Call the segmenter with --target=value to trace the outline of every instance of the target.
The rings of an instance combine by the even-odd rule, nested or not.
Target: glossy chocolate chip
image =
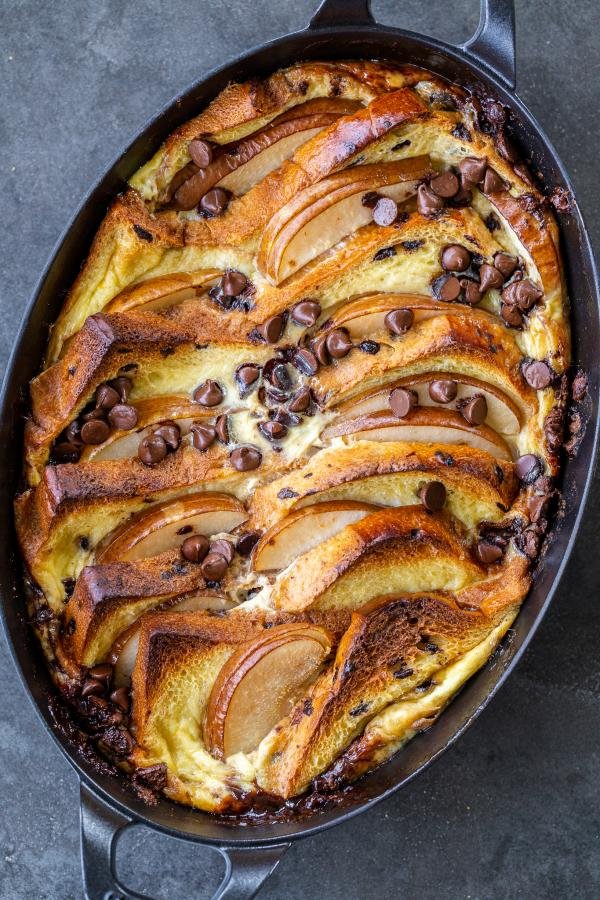
[[[454,400],[457,396],[458,386],[457,382],[449,379],[441,379],[430,382],[428,390],[430,398],[435,402],[445,404]]]
[[[471,253],[464,247],[457,244],[453,244],[445,247],[442,252],[441,259],[442,266],[446,271],[461,272],[467,269],[471,262]]]
[[[467,157],[458,164],[458,168],[461,176],[463,186],[467,187],[477,185],[483,180],[487,167],[487,158],[481,158]]]
[[[196,138],[189,143],[188,150],[190,156],[192,160],[199,168],[203,169],[209,166],[214,159],[213,145],[204,139]]]
[[[81,690],[81,696],[84,698],[93,695],[100,695],[104,693],[106,687],[101,682],[91,678],[84,680]]]
[[[159,435],[151,434],[141,441],[138,448],[138,457],[145,465],[150,466],[154,465],[160,462],[167,456],[168,448],[164,439]]]
[[[296,392],[291,399],[288,405],[289,409],[293,412],[304,412],[309,408],[311,401],[311,395],[309,387],[303,387]]]
[[[287,427],[282,423],[275,420],[271,420],[266,422],[260,423],[258,427],[261,433],[267,440],[272,441],[281,440],[287,435],[288,431]]]
[[[553,371],[547,363],[542,360],[528,362],[530,363],[524,365],[522,371],[526,382],[533,388],[537,390],[541,390],[546,388],[552,383],[554,375]]]
[[[178,425],[173,422],[166,422],[154,429],[154,434],[162,437],[165,441],[169,450],[175,451],[179,446],[181,439],[181,431]]]
[[[81,431],[81,423],[77,420],[73,420],[67,427],[64,434],[66,441],[81,447],[82,443],[80,431]]]
[[[207,380],[196,389],[193,394],[193,401],[203,406],[208,407],[213,407],[219,405],[223,400],[223,392],[219,384],[215,381],[211,380]]]
[[[305,300],[293,307],[291,314],[292,319],[296,324],[308,327],[312,327],[320,316],[321,312],[321,306],[317,301]]]
[[[273,420],[281,423],[287,427],[294,427],[301,423],[301,417],[289,411],[280,408],[274,413]]]
[[[245,446],[234,449],[230,455],[230,461],[233,467],[239,471],[248,471],[253,470],[259,467],[262,461],[262,454],[256,448]]]
[[[199,206],[199,211],[207,217],[213,217],[221,215],[227,208],[230,200],[230,196],[228,192],[221,188],[213,188],[204,195],[200,201]]]
[[[267,344],[275,344],[281,337],[283,333],[285,325],[285,321],[283,315],[276,315],[269,318],[261,325],[257,329]]]
[[[523,311],[528,311],[541,300],[543,296],[543,292],[530,281],[525,279],[515,283],[515,292],[516,302],[519,308]]]
[[[228,297],[235,297],[242,293],[248,284],[248,279],[243,273],[236,270],[227,270],[221,278],[220,286],[223,294]]]
[[[433,191],[426,184],[421,184],[418,189],[417,194],[417,209],[419,213],[425,217],[436,215],[440,210],[444,208],[444,200]]]
[[[483,395],[475,395],[459,403],[459,411],[468,424],[474,426],[479,426],[484,422],[487,416],[488,410],[486,399]]]
[[[226,444],[229,442],[229,428],[228,417],[225,415],[221,415],[216,419],[215,428],[216,437],[221,443]]]
[[[523,316],[517,307],[503,303],[501,306],[500,313],[502,318],[506,323],[508,325],[515,328],[520,328],[523,324]]]
[[[120,402],[120,397],[118,392],[108,384],[102,384],[97,387],[95,398],[95,403],[97,408],[108,410],[110,409]]]
[[[97,445],[106,441],[110,434],[110,428],[108,424],[101,419],[92,419],[84,423],[81,429],[81,438],[85,445]]]
[[[384,323],[389,332],[395,335],[403,335],[412,327],[414,320],[414,314],[412,309],[406,308],[398,308],[387,313],[384,319]]]
[[[277,362],[270,370],[268,376],[271,383],[275,388],[285,392],[290,390],[292,386],[292,382],[288,368],[286,364],[281,362]],[[265,366],[265,373],[267,372],[267,368]]]
[[[431,179],[430,184],[431,190],[438,196],[446,199],[454,197],[457,193],[460,187],[458,178],[452,171],[448,170]]]
[[[239,536],[236,545],[236,552],[243,557],[249,556],[255,546],[258,542],[261,536],[261,532],[248,532]]]
[[[504,181],[493,168],[487,167],[483,181],[483,192],[487,194],[492,193],[497,193],[506,190],[507,185]]]
[[[311,342],[311,348],[317,359],[321,365],[328,365],[330,359],[327,347],[327,335],[320,335]]]
[[[375,191],[369,191],[362,196],[361,201],[362,205],[367,208],[374,209],[382,195]]]
[[[234,554],[234,547],[232,543],[225,539],[218,539],[210,542],[210,552],[219,554],[225,558],[228,564],[232,562]]]
[[[88,676],[103,683],[108,686],[112,678],[113,672],[113,665],[106,663],[102,663],[91,667],[88,671]]]
[[[405,418],[418,403],[418,395],[414,390],[403,388],[396,388],[390,392],[389,401],[389,405],[393,414],[399,418]]]
[[[506,281],[514,272],[518,265],[518,258],[502,252],[498,252],[494,256],[493,260],[495,268],[500,271]]]
[[[207,581],[220,581],[227,571],[228,565],[227,561],[221,554],[210,552],[203,561],[201,568],[202,573]]]
[[[251,363],[240,365],[237,370],[235,376],[239,386],[244,390],[248,388],[257,381],[260,375],[260,367]]]
[[[419,499],[427,511],[434,512],[441,510],[444,506],[446,501],[446,490],[444,484],[438,481],[432,481],[423,485],[418,492]]]
[[[518,162],[520,158],[520,152],[513,140],[508,137],[503,129],[500,129],[496,136],[496,145],[499,153],[504,159],[512,163]]]
[[[318,362],[314,354],[309,350],[305,348],[299,348],[294,354],[292,361],[297,370],[307,376],[311,376],[315,375],[318,369]]]
[[[133,386],[131,379],[126,376],[119,376],[109,382],[109,383],[112,388],[117,391],[121,403],[126,403]]]
[[[81,415],[81,419],[82,423],[94,420],[106,420],[106,410],[102,408],[95,408],[90,410],[89,410]]]
[[[68,441],[64,441],[55,445],[53,449],[53,457],[57,463],[74,463],[78,461],[81,453],[81,444],[75,444]]]
[[[479,284],[471,279],[461,278],[460,280],[460,284],[463,294],[464,303],[465,302],[472,306],[477,304],[482,300],[482,295]]]
[[[502,287],[505,279],[501,272],[494,266],[485,263],[479,268],[480,288],[482,293],[493,288],[498,289]]]
[[[110,694],[110,698],[111,702],[120,708],[123,712],[128,713],[130,708],[130,696],[129,691],[125,686],[117,689]]]
[[[213,444],[216,439],[216,430],[214,426],[197,423],[194,423],[191,427],[190,431],[192,436],[192,442],[195,449],[202,451],[207,449]]]
[[[497,562],[503,557],[503,552],[500,547],[490,542],[482,540],[476,544],[475,551],[476,558],[484,565],[489,565]]]
[[[108,421],[111,427],[118,430],[129,430],[135,427],[138,422],[138,414],[136,408],[130,405],[122,403],[118,403],[108,412]]]
[[[436,299],[447,302],[451,302],[455,301],[459,298],[461,291],[461,284],[458,278],[454,275],[449,274],[440,276],[433,282],[432,287],[433,293]]]
[[[533,482],[543,472],[543,467],[539,458],[533,454],[526,454],[517,458],[515,465],[516,473],[520,480],[528,484]]]
[[[326,345],[328,353],[335,359],[340,359],[346,356],[352,348],[352,342],[346,329],[340,328],[329,332],[326,339]]]
[[[204,535],[196,534],[188,537],[181,543],[181,550],[182,556],[188,561],[194,563],[199,563],[203,561],[209,552],[209,541]]]
[[[373,210],[373,219],[376,224],[380,226],[388,226],[393,224],[397,218],[398,210],[397,204],[393,199],[386,197],[381,197],[377,202]]]

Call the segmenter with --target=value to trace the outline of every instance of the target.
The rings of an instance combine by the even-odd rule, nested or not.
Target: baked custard
[[[51,333],[44,368],[30,385],[31,409],[25,432],[25,490],[16,499],[17,529],[31,587],[32,615],[54,677],[86,739],[130,776],[135,789],[151,802],[159,794],[206,811],[231,815],[269,797],[276,803],[355,780],[432,724],[468,678],[493,655],[519,611],[555,510],[570,362],[568,313],[555,218],[508,131],[505,108],[413,66],[353,61],[297,64],[260,82],[230,85],[200,114],[173,133],[109,209]]]

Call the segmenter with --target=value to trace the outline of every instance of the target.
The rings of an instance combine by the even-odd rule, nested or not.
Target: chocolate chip
[[[502,558],[503,554],[501,547],[487,541],[481,540],[476,544],[475,551],[476,558],[484,565],[489,565],[497,562]]]
[[[381,195],[376,191],[370,191],[362,195],[361,202],[363,206],[370,209],[374,209],[380,199],[382,199]]]
[[[215,381],[211,380],[207,380],[196,389],[193,394],[193,401],[207,407],[213,407],[219,405],[223,400],[223,392],[219,384]]]
[[[436,215],[440,210],[444,208],[444,200],[439,196],[425,184],[421,184],[418,189],[417,194],[417,210],[423,217],[428,217]]]
[[[121,430],[129,430],[134,428],[138,422],[138,414],[136,408],[130,405],[122,403],[118,403],[108,412],[108,422],[114,429]]]
[[[188,146],[188,151],[192,160],[200,169],[204,169],[210,165],[214,158],[213,145],[209,142],[200,138],[196,138],[191,141]]]
[[[359,345],[359,349],[363,352],[373,355],[375,355],[379,352],[380,348],[380,344],[375,341],[366,339],[362,341]]]
[[[214,426],[197,423],[195,423],[191,426],[190,430],[192,437],[192,442],[195,449],[202,451],[206,450],[213,444],[216,439],[216,430]]]
[[[267,440],[272,441],[281,440],[287,435],[288,431],[287,427],[280,422],[273,420],[261,423],[260,423],[258,427],[260,431]]]
[[[396,250],[394,246],[390,246],[388,247],[382,248],[375,253],[373,257],[373,261],[380,261],[392,257],[396,256]]]
[[[321,312],[321,306],[317,301],[305,300],[295,305],[292,310],[291,315],[292,319],[296,324],[308,327],[312,327],[320,316]]]
[[[490,289],[494,288],[498,289],[502,287],[505,279],[501,272],[494,266],[485,263],[479,268],[480,290],[482,293]]]
[[[77,445],[71,442],[64,441],[55,445],[52,455],[57,463],[74,463],[78,461],[81,453],[80,445]]]
[[[229,438],[228,417],[225,415],[221,415],[216,419],[215,426],[215,433],[217,438],[222,444],[228,444]]]
[[[199,212],[210,218],[221,215],[228,207],[230,199],[230,194],[223,189],[218,187],[210,190],[201,199],[198,208]]]
[[[387,313],[384,319],[384,323],[386,327],[392,334],[399,335],[403,335],[412,327],[414,320],[414,314],[412,309],[406,308],[398,308]]]
[[[479,426],[485,421],[488,411],[487,402],[484,396],[479,394],[459,402],[458,407],[459,411],[468,424],[474,426]]]
[[[482,294],[478,283],[470,279],[462,278],[460,281],[460,285],[463,292],[463,298],[466,303],[472,306],[476,305],[482,300]]]
[[[88,670],[88,676],[103,683],[108,686],[112,678],[113,672],[113,666],[107,663],[99,664],[92,667]]]
[[[515,537],[515,543],[518,549],[530,560],[534,560],[538,557],[541,540],[541,535],[538,530],[534,525],[532,528],[527,528]]]
[[[240,295],[248,285],[248,279],[243,273],[236,270],[227,270],[221,278],[220,287],[223,294],[227,297],[235,297]]]
[[[506,134],[504,129],[501,129],[496,136],[496,144],[499,154],[506,160],[512,163],[518,162],[520,158],[520,153],[515,143]]]
[[[327,348],[327,339],[328,335],[320,335],[311,342],[311,348],[314,354],[321,365],[328,365],[330,361],[329,354]]]
[[[91,419],[85,423],[81,429],[81,438],[85,445],[97,445],[106,441],[110,434],[110,427],[106,422],[100,419]]]
[[[311,395],[309,387],[302,387],[294,394],[289,403],[288,408],[293,412],[304,412],[309,408],[311,401]]]
[[[504,181],[493,168],[487,167],[483,181],[483,192],[486,194],[500,192],[506,190],[507,186]]]
[[[436,402],[444,404],[451,402],[456,398],[458,387],[457,382],[449,379],[441,379],[430,382],[428,390],[430,398]]]
[[[210,552],[223,556],[228,564],[232,562],[234,555],[234,547],[231,542],[225,539],[218,539],[210,542]]]
[[[542,299],[544,293],[530,281],[525,279],[515,283],[515,296],[518,307],[523,311],[528,311]]]
[[[547,363],[542,360],[530,362],[522,368],[524,379],[533,389],[540,390],[547,388],[552,383],[554,376],[553,371]]]
[[[329,332],[326,338],[326,346],[329,353],[334,359],[340,359],[346,356],[352,348],[352,342],[346,329],[340,328]]]
[[[453,244],[445,247],[442,252],[441,259],[442,266],[446,271],[461,272],[467,269],[471,262],[471,254],[464,246]]]
[[[149,242],[153,242],[153,236],[151,232],[136,223],[133,225],[133,229],[136,235],[142,240]]]
[[[235,374],[236,380],[242,392],[245,392],[249,387],[257,381],[260,375],[260,369],[257,365],[250,363],[239,366]]]
[[[94,420],[100,420],[105,421],[106,417],[106,410],[102,408],[95,408],[88,411],[81,415],[82,422],[86,422]]]
[[[101,695],[105,690],[105,686],[99,681],[91,678],[84,681],[81,690],[81,697],[87,697],[91,695]]]
[[[167,456],[168,450],[165,440],[159,435],[151,434],[141,441],[138,448],[138,457],[145,465],[150,466],[154,465],[160,462]]]
[[[543,471],[543,466],[541,461],[535,454],[526,454],[517,458],[515,465],[516,473],[520,480],[527,484],[532,483]]]
[[[551,499],[548,495],[534,495],[529,498],[527,506],[529,517],[532,522],[535,523],[540,519],[546,517],[550,505]]]
[[[458,163],[458,168],[461,175],[462,183],[464,187],[476,186],[483,180],[487,167],[487,158],[481,158],[467,157]]]
[[[78,420],[75,420],[69,424],[65,430],[65,440],[81,448],[82,442],[80,433],[81,425]]]
[[[314,354],[309,350],[305,348],[302,348],[297,350],[294,354],[292,361],[294,365],[299,371],[307,376],[311,376],[315,375],[318,369],[318,362]]]
[[[459,182],[457,177],[452,171],[448,170],[431,179],[430,184],[431,189],[438,197],[447,198],[455,197],[459,189]]]
[[[226,572],[228,567],[227,560],[220,554],[211,552],[207,555],[202,564],[201,568],[203,576],[209,581],[220,581]]]
[[[129,691],[125,686],[117,689],[110,694],[110,698],[111,702],[120,708],[123,712],[128,713],[130,708],[130,696]]]
[[[373,210],[373,219],[376,224],[380,226],[388,226],[393,224],[397,218],[398,208],[396,203],[393,199],[386,197],[381,197],[377,202]]]
[[[500,271],[506,281],[513,274],[518,265],[518,258],[502,252],[497,252],[494,256],[493,260],[495,268]]]
[[[292,382],[288,368],[285,363],[277,362],[270,371],[269,376],[269,380],[274,387],[285,392],[289,391],[292,386]],[[267,371],[267,367],[265,365],[265,375]]]
[[[433,294],[436,299],[448,302],[456,301],[459,297],[461,292],[461,285],[459,279],[454,275],[449,274],[440,276],[433,281],[432,288]]]
[[[414,390],[402,388],[396,388],[390,392],[389,400],[389,404],[393,414],[399,418],[405,418],[418,403],[418,395]]]
[[[275,411],[273,416],[273,420],[279,422],[287,427],[294,427],[300,424],[301,420],[301,417],[285,410],[280,408]]]
[[[502,303],[500,311],[501,316],[506,323],[508,325],[515,328],[520,328],[523,324],[523,316],[516,306],[509,305]]]
[[[240,447],[233,450],[230,455],[230,461],[233,467],[239,471],[248,471],[253,470],[259,467],[262,461],[262,454],[256,449],[252,447]]]
[[[196,534],[188,537],[181,543],[181,552],[183,557],[188,561],[194,563],[199,563],[203,561],[209,552],[209,541],[204,535]]]
[[[95,399],[96,407],[105,410],[109,410],[117,404],[119,403],[120,399],[119,393],[112,387],[108,384],[100,384],[96,390]]]
[[[418,493],[419,498],[427,511],[434,512],[441,510],[444,506],[446,501],[446,490],[444,484],[438,481],[431,481],[422,486]]]
[[[268,319],[261,325],[257,329],[267,344],[274,344],[280,339],[283,333],[285,325],[285,320],[283,315],[279,314],[271,317]]]
[[[236,545],[236,550],[238,554],[244,557],[248,557],[261,536],[261,532],[248,532],[239,536]]]

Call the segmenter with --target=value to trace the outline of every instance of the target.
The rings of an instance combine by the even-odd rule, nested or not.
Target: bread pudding
[[[568,312],[556,221],[508,128],[505,108],[413,66],[353,61],[297,64],[260,81],[230,85],[204,110],[173,133],[112,203],[51,333],[43,369],[32,382],[24,448],[25,488],[15,500],[17,528],[28,579],[32,617],[55,680],[77,724],[150,803],[159,794],[209,812],[234,815],[266,799],[281,804],[314,790],[352,782],[432,724],[468,679],[492,656],[519,612],[556,510],[570,361]]]

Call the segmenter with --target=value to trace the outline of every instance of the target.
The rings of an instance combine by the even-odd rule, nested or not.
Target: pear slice
[[[279,284],[313,259],[328,250],[349,234],[373,221],[373,211],[362,203],[364,193],[376,191],[401,203],[416,192],[419,180],[430,171],[429,157],[421,156],[395,162],[372,164],[352,167],[329,176],[301,191],[271,218],[263,233],[257,259],[259,270],[275,284]]]
[[[206,288],[216,283],[222,275],[222,270],[214,269],[203,269],[188,273],[183,273],[161,276],[132,285],[113,298],[103,311],[109,313],[130,311],[139,307],[143,307],[145,311],[157,311],[177,304],[201,295]]]
[[[414,408],[405,418],[400,419],[385,410],[332,424],[323,431],[322,438],[328,440],[336,437],[347,436],[356,440],[416,442],[439,444],[467,445],[473,448],[485,451],[497,459],[511,461],[513,457],[510,449],[504,438],[487,425],[471,426],[458,412],[441,408],[425,408]]]
[[[376,505],[352,501],[329,501],[309,505],[293,511],[284,519],[276,523],[262,537],[255,547],[253,554],[253,569],[260,572],[285,569],[296,558],[312,549],[347,526],[370,514],[377,509]]]
[[[363,296],[342,305],[328,317],[324,332],[343,327],[347,329],[352,339],[356,341],[374,337],[379,333],[384,332],[390,335],[385,326],[385,318],[388,313],[397,309],[412,309],[414,324],[437,315],[455,315],[473,319],[474,316],[497,321],[497,317],[481,309],[474,310],[465,304],[440,302],[424,295],[405,293],[378,293]]]
[[[292,708],[318,674],[331,648],[331,637],[325,629],[308,624],[297,623],[276,626],[242,647],[231,656],[221,670],[213,686],[206,710],[204,726],[204,739],[209,752],[220,758],[227,758],[238,752],[249,752],[256,748],[262,739]]]
[[[218,493],[202,493],[164,502],[155,506],[147,512],[130,520],[112,536],[96,557],[96,563],[139,560],[179,547],[185,538],[193,534],[211,535],[231,532],[249,517],[241,503],[233,497]]]
[[[451,405],[476,393],[485,396],[488,408],[488,412],[485,424],[502,435],[513,436],[518,434],[523,424],[520,410],[510,397],[496,387],[476,378],[464,375],[458,372],[445,372],[435,371],[400,378],[383,386],[372,388],[346,401],[336,408],[338,415],[336,422],[384,411],[389,413],[389,398],[391,391],[398,387],[409,388],[417,393],[419,407],[431,407],[451,411]],[[452,380],[457,382],[457,398],[450,404],[440,404],[431,399],[429,392],[429,384],[436,380]]]
[[[136,620],[116,638],[111,650],[108,661],[114,666],[113,678],[114,686],[117,688],[129,685],[138,650],[141,624],[140,620]],[[206,611],[224,611],[235,605],[222,594],[205,594],[199,593],[169,601],[153,611],[153,614],[165,609],[171,612]]]
[[[199,168],[192,163],[178,173],[170,191],[177,209],[189,210],[196,206],[207,191],[216,186],[224,188],[239,196],[247,191],[294,154],[295,150],[324,128],[332,124],[343,115],[355,113],[362,106],[360,102],[335,98],[320,98],[294,107],[277,117],[262,129],[232,144],[222,146],[213,161],[205,168]]]

